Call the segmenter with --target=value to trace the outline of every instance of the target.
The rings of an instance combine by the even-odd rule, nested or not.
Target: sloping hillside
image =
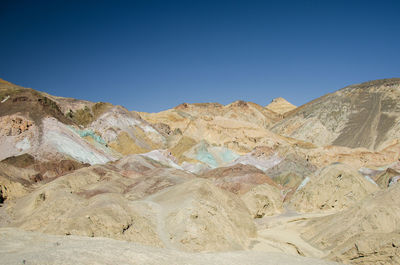
[[[378,150],[388,145],[395,139],[399,138],[400,134],[400,78],[386,79],[372,81],[346,87],[338,91],[324,96],[310,102],[288,113],[285,119],[277,123],[271,130],[275,133],[296,138],[314,143],[318,145],[335,145],[351,147],[363,147],[373,150]]]
[[[95,103],[87,101],[53,96],[28,88],[24,88],[0,79],[0,143],[0,160],[10,157],[28,153],[40,161],[70,159],[89,164],[99,164],[114,160],[128,154],[137,153],[144,153],[154,149],[165,147],[165,136],[136,114],[131,112],[120,106],[114,106],[108,103]]]

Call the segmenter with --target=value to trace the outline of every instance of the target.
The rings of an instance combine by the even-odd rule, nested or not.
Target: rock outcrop
[[[258,185],[253,188],[241,196],[241,198],[245,204],[248,208],[251,214],[255,218],[261,218],[265,216],[269,216],[278,214],[283,211],[283,197],[280,189],[276,187],[266,183],[264,184]]]

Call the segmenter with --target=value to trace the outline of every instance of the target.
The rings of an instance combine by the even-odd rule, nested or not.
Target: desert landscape
[[[0,79],[0,264],[400,264],[400,176],[400,78],[370,81],[345,87],[300,106],[295,106],[281,97],[263,105],[239,100],[226,105],[215,103],[183,103],[171,109],[155,113],[138,112],[105,102],[93,102],[77,99],[60,97],[17,85]]]

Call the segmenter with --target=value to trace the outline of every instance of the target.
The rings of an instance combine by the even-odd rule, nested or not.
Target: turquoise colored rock
[[[226,148],[223,148],[221,153],[221,157],[224,163],[229,163],[235,160],[240,157],[239,155],[235,153],[231,150]]]
[[[213,168],[223,166],[233,161],[239,157],[239,155],[238,155],[228,148],[222,147],[209,146],[207,143],[203,143],[197,148],[196,153],[196,159],[208,165]]]
[[[86,137],[88,136],[95,140],[98,143],[104,145],[106,145],[106,143],[101,137],[91,130],[90,129],[84,130],[77,129],[72,127],[70,127],[73,131],[77,133],[80,137]]]
[[[205,145],[202,145],[197,151],[196,159],[214,168],[218,167],[218,164],[216,160],[212,154],[208,152],[208,151]]]

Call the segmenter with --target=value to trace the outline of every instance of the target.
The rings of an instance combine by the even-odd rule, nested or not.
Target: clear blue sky
[[[298,105],[350,84],[381,78],[400,77],[400,1],[197,1],[83,1],[32,1],[0,0],[0,77],[12,82],[56,95],[123,105],[131,110],[154,112],[173,107],[183,102],[218,102],[225,104],[240,99],[266,105],[274,98],[281,96]]]

